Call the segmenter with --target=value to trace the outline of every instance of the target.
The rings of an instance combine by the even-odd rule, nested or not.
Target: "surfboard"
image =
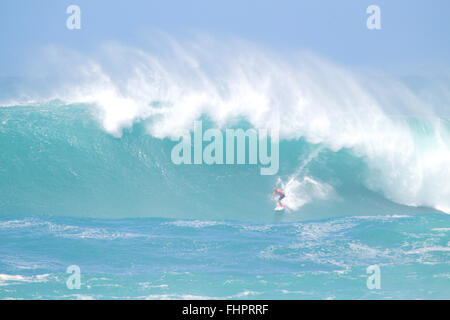
[[[274,210],[277,211],[281,211],[285,209],[284,207],[280,206],[276,206]]]

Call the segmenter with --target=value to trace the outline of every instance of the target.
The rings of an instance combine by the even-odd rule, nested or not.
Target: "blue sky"
[[[417,1],[403,0],[326,0],[310,1],[288,0],[270,1],[266,0],[252,1],[232,0],[222,1],[202,0],[166,1],[122,0],[73,0],[69,1],[41,0],[1,0],[0,5],[0,75],[14,75],[19,73],[23,61],[33,56],[33,52],[46,45],[59,45],[83,52],[92,50],[104,41],[116,41],[128,45],[139,46],[152,31],[163,31],[175,37],[182,38],[188,37],[192,32],[205,32],[213,36],[233,36],[245,39],[276,50],[309,50],[343,64],[379,68],[389,70],[397,67],[403,70],[413,70],[422,66],[447,66],[450,59],[450,0]],[[80,6],[82,13],[82,29],[73,31],[66,29],[67,8],[71,3]],[[381,9],[381,30],[371,31],[366,28],[366,7],[376,3]]]

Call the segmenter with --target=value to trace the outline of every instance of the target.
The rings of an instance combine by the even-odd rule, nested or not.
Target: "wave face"
[[[450,212],[450,124],[446,117],[449,107],[448,86],[442,85],[416,91],[405,83],[383,75],[369,75],[347,70],[308,53],[283,56],[247,43],[232,41],[220,44],[203,39],[189,43],[181,43],[168,39],[165,47],[147,51],[109,44],[90,57],[54,48],[47,49],[33,73],[41,76],[26,84],[3,86],[0,113],[0,209],[2,213],[43,214],[100,217],[163,217],[204,219],[271,220],[276,219],[291,220],[323,218],[342,215],[364,215],[432,211]],[[258,129],[279,127],[280,168],[277,176],[260,176],[258,167],[253,165],[174,165],[169,158],[176,141],[171,140],[186,134],[197,119],[206,119],[208,125],[222,129],[241,125]],[[276,184],[286,189],[288,210],[282,217],[274,218],[269,195]]]
[[[364,158],[358,157],[349,149],[333,151],[320,145],[312,144],[303,139],[280,142],[280,165],[279,176],[261,176],[257,165],[174,165],[169,157],[176,141],[154,138],[146,132],[146,121],[135,124],[131,129],[125,129],[120,138],[110,135],[101,128],[92,116],[96,108],[88,105],[75,105],[59,106],[49,105],[42,106],[4,108],[0,110],[2,124],[0,138],[3,149],[0,155],[0,183],[1,201],[0,208],[3,213],[43,214],[98,217],[162,217],[207,219],[268,220],[273,219],[273,205],[270,201],[270,194],[274,185],[279,185],[287,191],[286,203],[288,210],[283,219],[289,220],[325,218],[330,216],[399,213],[429,210],[402,206],[386,199],[383,194],[369,189],[370,181],[385,178],[379,175],[373,176],[373,170]]]

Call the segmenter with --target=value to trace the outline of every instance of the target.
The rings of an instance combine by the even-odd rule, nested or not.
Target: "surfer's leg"
[[[284,195],[280,195],[279,200],[278,198],[278,202],[279,206],[284,207],[284,206],[281,202],[281,200],[286,196]]]

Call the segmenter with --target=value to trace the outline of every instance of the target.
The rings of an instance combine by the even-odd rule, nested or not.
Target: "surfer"
[[[273,193],[272,196],[271,200],[273,200],[273,199],[276,194],[280,196],[279,197],[277,201],[278,206],[282,208],[284,208],[284,206],[281,202],[282,199],[285,198],[285,194],[281,189],[275,188]]]

